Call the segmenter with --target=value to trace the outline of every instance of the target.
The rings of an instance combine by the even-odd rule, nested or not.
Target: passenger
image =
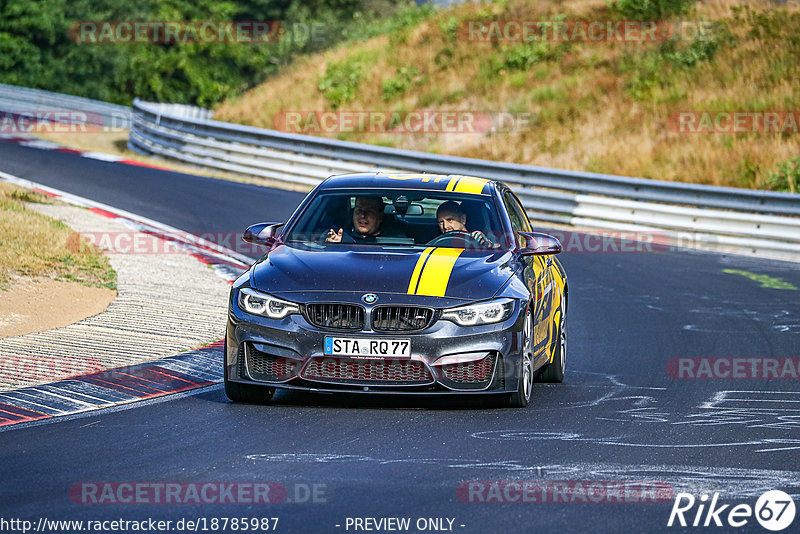
[[[343,233],[349,235],[355,243],[374,241],[375,238],[381,235],[381,228],[384,218],[384,212],[385,206],[382,198],[375,196],[365,196],[361,197],[356,197],[352,218],[352,229],[345,233],[343,228],[339,228],[338,232],[332,228],[328,231],[325,242],[339,243],[342,242]]]
[[[463,208],[457,203],[453,201],[446,201],[440,205],[437,211],[437,218],[440,231],[444,234],[450,232],[457,231],[469,233],[472,238],[482,247],[491,248],[497,247],[494,243],[486,237],[484,233],[479,230],[469,232],[466,225],[467,221],[467,215]]]

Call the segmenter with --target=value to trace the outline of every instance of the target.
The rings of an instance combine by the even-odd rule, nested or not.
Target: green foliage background
[[[369,38],[369,28],[379,30],[388,16],[409,7],[406,3],[387,0],[147,0],[140,2],[124,2],[120,0],[0,0],[0,83],[44,89],[127,105],[136,97],[153,101],[187,103],[209,107],[262,81],[297,54],[322,49],[347,39]],[[315,23],[324,30],[324,39],[285,39],[273,44],[225,43],[145,43],[99,44],[75,43],[68,34],[69,26],[78,21],[281,21],[285,26]]]

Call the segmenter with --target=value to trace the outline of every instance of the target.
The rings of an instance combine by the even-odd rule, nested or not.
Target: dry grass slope
[[[74,281],[89,286],[116,289],[116,275],[107,258],[99,251],[61,222],[44,216],[25,207],[26,202],[51,202],[47,196],[21,189],[0,181],[0,289],[6,289],[13,277],[43,277],[64,281]]]
[[[611,19],[620,17],[602,0],[582,0],[573,2],[508,0],[489,4],[467,4],[439,12],[413,27],[297,60],[281,73],[247,93],[218,107],[216,119],[271,128],[279,112],[297,110],[389,110],[403,112],[420,109],[531,112],[533,126],[518,133],[446,134],[339,133],[338,138],[405,148],[553,167],[708,184],[754,188],[793,189],[800,165],[788,170],[788,181],[774,172],[778,164],[798,155],[799,134],[737,133],[678,133],[668,126],[669,115],[686,110],[739,111],[800,111],[800,5],[777,7],[771,3],[705,0],[677,19],[717,21],[711,39],[668,43],[618,42],[552,43],[475,42],[459,37],[459,25],[468,20],[502,20]],[[345,86],[334,92],[323,92],[326,81]]]

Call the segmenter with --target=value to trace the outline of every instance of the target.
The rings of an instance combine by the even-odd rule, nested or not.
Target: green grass
[[[116,289],[116,274],[107,259],[99,250],[85,242],[81,237],[62,222],[45,216],[26,207],[25,202],[52,203],[48,197],[0,181],[0,289],[7,290],[9,282],[13,276],[47,277],[52,279],[73,281],[89,286]]]

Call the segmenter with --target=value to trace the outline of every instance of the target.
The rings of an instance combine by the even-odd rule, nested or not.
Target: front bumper
[[[243,312],[232,299],[229,307],[225,365],[226,379],[232,382],[306,391],[393,394],[489,394],[515,391],[520,367],[522,319],[519,302],[510,319],[500,323],[469,327],[462,327],[441,318],[425,330],[409,332],[377,332],[369,330],[350,332],[320,328],[312,324],[300,313],[276,320]],[[349,337],[360,339],[409,339],[411,344],[411,359],[347,357],[325,355],[323,349],[325,336]]]

